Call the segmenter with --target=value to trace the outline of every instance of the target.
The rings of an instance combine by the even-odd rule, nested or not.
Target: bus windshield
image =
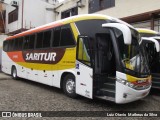
[[[129,45],[124,44],[123,36],[121,32],[121,31],[116,30],[117,43],[118,43],[120,55],[123,67],[128,70],[131,71],[132,71],[139,74],[147,74],[149,73],[149,69],[147,60],[146,58],[144,49],[141,47],[139,45],[138,40],[139,42],[138,32],[135,32],[137,31],[131,29],[132,37],[132,43]]]

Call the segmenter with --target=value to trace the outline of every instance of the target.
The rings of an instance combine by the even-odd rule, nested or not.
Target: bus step
[[[116,82],[116,78],[114,77],[107,77],[106,83],[107,81],[107,83],[111,83],[115,84]]]
[[[115,83],[104,83],[103,86],[105,88],[111,89],[115,90]]]
[[[100,90],[103,96],[107,96],[115,98],[115,90],[107,89],[105,88],[104,88],[100,89]]]
[[[106,96],[94,96],[97,98],[110,101],[115,102],[115,98]]]

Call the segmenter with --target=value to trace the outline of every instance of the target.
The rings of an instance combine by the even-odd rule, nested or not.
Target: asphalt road
[[[27,80],[24,79],[14,80],[9,76],[3,73],[0,73],[0,111],[125,111],[160,111],[160,90],[152,90],[150,95],[148,96],[144,99],[134,102],[126,104],[120,105],[107,101],[100,100],[96,99],[92,100],[82,97],[77,97],[79,98],[75,99],[70,98],[63,94],[62,90],[52,87],[34,82]],[[96,120],[100,118],[93,118],[89,117],[91,118],[65,118],[65,120],[68,119],[68,120],[77,119],[81,120],[88,119]],[[110,117],[108,118],[101,118],[102,120],[105,119],[121,119],[123,118],[121,117]],[[122,119],[130,120],[135,120],[138,118],[134,117],[125,118],[127,117],[125,117]],[[61,118],[43,118],[44,120],[51,119],[63,119]],[[143,117],[142,119],[152,120],[153,118],[149,117],[150,118]],[[22,118],[25,120],[31,120],[34,118]],[[154,119],[158,119],[159,118],[154,118]],[[39,120],[39,118],[36,119]]]

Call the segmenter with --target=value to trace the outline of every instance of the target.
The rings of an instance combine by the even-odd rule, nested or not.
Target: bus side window
[[[54,35],[53,38],[52,42],[53,40],[52,44],[52,47],[58,47],[59,46],[60,38],[61,28],[59,27],[57,28],[55,28],[53,32]]]
[[[35,34],[33,34],[32,36],[31,34],[28,45],[28,49],[34,49],[35,39]]]
[[[44,32],[43,46],[43,48],[47,48],[50,47],[51,34],[51,30],[49,31]]]
[[[91,54],[90,56],[88,49],[89,51],[89,46],[87,40],[89,39],[87,38],[83,37],[85,38],[82,37],[78,39],[78,41],[77,46],[78,44],[77,49],[77,59],[85,64],[89,66],[91,66],[90,59],[90,58]]]
[[[29,47],[29,36],[26,36],[24,39],[24,50],[28,49]]]
[[[9,41],[8,51],[13,51],[14,45],[14,39],[10,40]]]
[[[23,37],[19,37],[21,38],[18,38],[18,43],[17,50],[22,50],[23,44]]]
[[[7,52],[8,50],[8,41],[4,41],[3,46],[3,51]]]
[[[19,42],[19,39],[17,37],[15,40],[15,44],[14,47],[15,45],[14,50],[15,51],[19,50],[18,49],[19,44],[18,46]]]
[[[72,32],[69,25],[66,25],[62,27],[61,30],[61,37],[60,46],[70,46],[75,45],[75,43]]]
[[[43,36],[44,36],[43,32],[37,34],[36,44],[36,48],[42,48],[43,46]]]

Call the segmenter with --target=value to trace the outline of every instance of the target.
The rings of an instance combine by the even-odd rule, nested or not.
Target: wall
[[[55,16],[53,11],[47,10],[45,9],[48,8],[52,8],[53,10],[53,5],[47,3],[40,0],[25,0],[24,3],[25,7],[24,5],[24,28],[28,29],[33,28],[38,26],[43,25],[47,23],[53,22],[55,20],[54,17]]]
[[[34,28],[35,27],[46,24],[47,23],[53,22],[55,20],[55,16],[53,11],[46,10],[46,8],[52,8],[53,10],[54,5],[47,3],[41,0],[24,0],[23,17],[23,28],[26,29]],[[22,28],[22,0],[16,0],[19,1],[19,7],[18,16],[18,20],[12,23],[8,24],[8,13],[14,10],[15,8],[9,5],[6,6],[6,33],[12,32]]]
[[[2,15],[3,13],[4,8],[2,3],[0,3],[0,34],[4,32],[4,23],[5,25],[4,20],[4,16]]]
[[[21,28],[22,27],[21,23],[22,19],[22,11],[21,13],[22,9],[22,0],[15,0],[18,1],[19,6],[18,13],[19,13],[18,16],[18,20],[13,22],[9,24],[8,23],[8,13],[9,13],[15,9],[17,8],[11,6],[10,3],[11,2],[7,2],[10,4],[6,5],[6,28],[5,32],[7,33],[12,32]]]
[[[151,0],[115,0],[115,7],[113,7],[96,12],[95,13],[99,14],[103,14],[111,16],[118,18],[121,18],[130,16],[138,14],[143,13],[150,11],[154,11],[155,10],[160,9],[159,4],[160,6],[160,0],[153,0],[155,1]],[[56,14],[56,20],[57,20],[61,19],[61,11],[62,12],[75,6],[76,6],[76,1],[78,0],[66,0],[62,3],[65,5],[63,5],[57,9],[55,10],[59,12],[60,12],[57,16]],[[88,12],[88,1],[90,0],[86,0],[86,4],[84,8],[79,8],[78,11],[79,14],[87,14]]]
[[[115,0],[115,7],[114,7],[107,9],[97,12],[96,13],[102,14],[106,14],[114,17],[121,18],[134,15],[147,12],[149,11],[153,11],[159,9],[160,9],[160,0]]]
[[[0,35],[0,64],[1,66],[2,55],[1,57],[2,53],[1,55],[2,51],[3,41],[9,36],[6,35]]]
[[[56,12],[56,20],[60,20],[61,18],[61,12],[63,12],[69,9],[73,8],[77,6],[77,1],[80,1],[78,0],[65,0],[65,1],[59,4],[59,5],[62,4],[63,4],[63,5],[57,8],[56,11],[60,13],[58,15]],[[88,0],[84,0],[85,2],[85,7],[80,7],[82,8],[78,7],[78,14],[87,14],[88,12]]]

